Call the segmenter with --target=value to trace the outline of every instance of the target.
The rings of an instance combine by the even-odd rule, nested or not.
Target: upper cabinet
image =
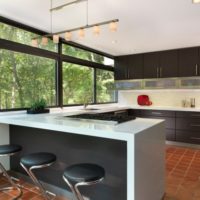
[[[142,54],[138,54],[134,55],[122,56],[116,57],[115,62],[115,80],[135,79],[142,79],[143,77],[143,58]]]
[[[142,79],[143,77],[143,55],[141,54],[137,54],[129,56],[128,70],[128,79]]]
[[[127,73],[128,61],[128,56],[118,56],[120,57],[116,57],[115,60],[115,80],[124,80],[128,79]]]
[[[150,53],[138,54],[123,56],[116,57],[115,62],[115,80],[136,79],[141,79],[162,78],[181,77],[185,77],[200,76],[200,47],[195,47],[193,48],[189,48],[173,50],[163,51]]]
[[[177,77],[178,75],[178,51],[176,50],[169,50],[171,51],[166,51],[160,52],[159,59],[159,64],[160,62],[159,69],[159,76],[160,78]]]
[[[157,53],[148,53],[144,54],[144,78],[159,78],[159,54]]]
[[[179,50],[179,77],[183,77],[198,76],[200,75],[199,66],[199,48],[195,48],[197,47],[193,48],[188,48]]]

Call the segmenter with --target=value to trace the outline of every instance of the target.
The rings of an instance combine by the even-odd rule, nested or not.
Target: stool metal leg
[[[13,199],[17,199],[15,200],[19,199],[22,195],[23,193],[20,187],[16,184],[15,183],[8,174],[6,170],[0,162],[0,168],[3,174],[7,179],[11,185],[11,187],[0,188],[0,191],[9,190],[16,188],[19,192],[19,195]]]
[[[104,177],[96,181],[88,182],[81,182],[74,185],[76,186],[72,186],[72,185],[63,175],[63,178],[72,191],[74,195],[77,199],[78,200],[84,200],[84,199],[80,192],[78,188],[80,186],[88,186],[96,184],[102,181],[103,181]]]
[[[24,169],[30,177],[35,184],[39,189],[41,192],[43,196],[46,200],[51,200],[51,198],[46,194],[49,193],[49,192],[44,189],[42,185],[39,181],[35,176],[33,172],[32,171],[33,169],[37,169],[47,167],[54,163],[52,163],[45,165],[38,166],[34,166],[28,169],[21,163],[20,164]]]

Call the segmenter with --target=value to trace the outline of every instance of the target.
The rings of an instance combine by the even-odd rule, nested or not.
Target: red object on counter
[[[149,99],[149,96],[147,95],[139,95],[137,99],[138,104],[140,105],[144,105],[148,106],[152,105],[152,103]]]

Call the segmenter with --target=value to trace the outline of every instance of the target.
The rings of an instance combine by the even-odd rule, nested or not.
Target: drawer
[[[158,116],[163,117],[161,116],[166,117],[175,117],[175,112],[173,111],[164,111],[160,110],[162,111],[158,110],[141,110],[141,115],[144,116],[156,116],[160,117]]]
[[[182,111],[184,112],[176,112],[176,117],[181,118],[200,118],[200,112],[190,112],[184,111],[186,112]]]
[[[176,129],[181,130],[187,130],[196,131],[200,131],[200,118],[176,118]]]
[[[166,136],[166,140],[171,141],[175,141],[176,140],[175,133],[175,128],[174,130],[172,129],[165,129]]]
[[[150,116],[140,116],[143,118],[160,119],[164,119],[165,121],[165,128],[168,129],[175,129],[175,118],[165,117]]]
[[[178,142],[182,142],[196,144],[200,144],[200,132],[198,131],[180,131],[176,130],[176,141]]]
[[[128,112],[128,114],[133,116],[140,117],[141,115],[141,110],[137,109],[129,109]]]

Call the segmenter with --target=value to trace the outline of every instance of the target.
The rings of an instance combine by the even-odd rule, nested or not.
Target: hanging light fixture
[[[81,39],[85,37],[85,32],[84,28],[80,28],[78,32],[79,38]]]
[[[42,39],[41,44],[45,46],[48,44],[48,38],[44,36],[43,38],[42,36]]]
[[[112,32],[116,32],[117,30],[117,23],[115,21],[111,21],[113,22],[110,22],[109,27],[110,31]]]
[[[200,0],[192,0],[192,4],[193,3],[195,4],[200,3]]]
[[[33,40],[32,38],[31,45],[34,47],[38,47],[38,41],[35,37]]]
[[[70,32],[66,32],[65,35],[65,39],[66,41],[70,41],[72,38],[72,33]]]
[[[38,38],[33,38],[32,42],[32,46],[37,47],[38,47],[38,39],[37,41],[35,40],[41,37],[42,37],[41,44],[43,45],[47,45],[48,43],[48,38],[52,37],[55,44],[59,43],[59,39],[61,34],[65,34],[65,40],[67,41],[71,41],[72,37],[72,32],[77,31],[78,31],[78,35],[81,39],[85,37],[85,30],[91,28],[93,28],[93,34],[95,35],[99,35],[100,33],[100,26],[106,25],[109,24],[109,27],[110,31],[115,32],[117,31],[117,24],[119,21],[119,19],[114,19],[93,24],[88,25],[88,0],[74,0],[73,2],[64,4],[54,8],[51,6],[53,5],[52,0],[49,1],[51,1],[50,16],[50,22],[51,28],[50,26],[51,32],[52,33],[42,36],[38,36]],[[72,4],[75,4],[86,1],[87,1],[86,8],[86,25],[84,26],[79,27],[71,29],[61,31],[53,33],[53,12],[62,9],[62,8]],[[195,1],[199,1],[197,0],[192,0]]]
[[[100,29],[99,25],[95,25],[93,28],[93,34],[95,35],[99,35],[100,33]]]

